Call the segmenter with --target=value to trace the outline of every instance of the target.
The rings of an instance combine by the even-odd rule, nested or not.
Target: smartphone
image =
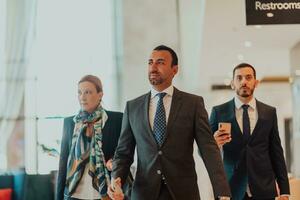
[[[222,130],[223,134],[219,135],[221,136],[226,135],[230,135],[231,133],[231,123],[225,122],[221,122],[218,124],[219,128],[217,129]]]

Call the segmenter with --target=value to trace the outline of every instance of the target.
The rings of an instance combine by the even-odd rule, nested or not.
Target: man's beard
[[[252,89],[248,88],[248,90],[251,92],[246,92],[248,91],[244,92],[242,91],[245,89],[241,88],[237,91],[237,95],[242,97],[246,97],[246,98],[253,95],[254,91],[254,89]]]
[[[163,83],[164,81],[163,77],[162,79],[161,76],[157,73],[149,73],[148,77],[149,81],[152,85],[159,85]],[[153,78],[153,76],[151,79],[151,74],[156,74],[157,76]]]

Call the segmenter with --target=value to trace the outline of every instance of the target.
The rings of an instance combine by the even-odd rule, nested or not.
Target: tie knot
[[[164,98],[167,93],[163,92],[164,93],[159,93],[157,94],[160,100]]]
[[[246,110],[247,111],[249,107],[249,105],[245,104],[242,105],[243,110]]]

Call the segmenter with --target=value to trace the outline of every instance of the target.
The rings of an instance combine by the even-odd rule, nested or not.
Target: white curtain
[[[12,132],[19,115],[20,109],[23,101],[26,72],[26,66],[28,65],[30,49],[33,33],[36,0],[6,0],[6,21],[4,41],[5,46],[3,58],[4,62],[0,65],[2,74],[1,77],[1,83],[0,94],[2,94],[0,104],[0,158],[6,158],[7,145],[7,141]],[[6,160],[1,160],[0,164],[0,168],[6,168]]]

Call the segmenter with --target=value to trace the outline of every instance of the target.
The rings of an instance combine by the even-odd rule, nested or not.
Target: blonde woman
[[[78,83],[78,98],[81,108],[75,116],[65,118],[63,132],[60,157],[56,199],[61,200],[93,199],[102,200],[106,200],[110,199],[107,195],[107,190],[109,182],[112,165],[112,159],[117,145],[121,127],[122,119],[122,113],[107,111],[102,107],[101,102],[103,95],[102,83],[98,77],[91,75],[85,75]]]

